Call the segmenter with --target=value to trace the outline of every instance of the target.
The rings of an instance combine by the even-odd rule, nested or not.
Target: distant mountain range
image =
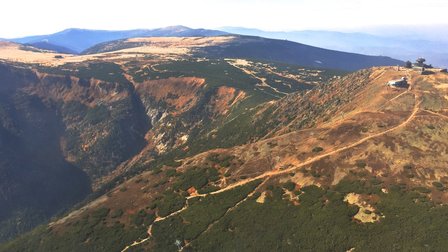
[[[427,34],[437,34],[438,30],[443,30],[443,27],[435,27],[434,29],[424,28],[415,31],[403,29],[383,29],[383,33],[366,29],[367,33],[350,33],[330,31],[309,31],[272,32],[255,29],[236,27],[223,27],[218,30],[200,29],[194,29],[183,26],[172,26],[158,29],[141,29],[118,31],[75,29],[69,29],[53,34],[10,39],[9,41],[31,45],[38,48],[51,50],[63,53],[79,53],[98,44],[111,41],[136,37],[190,37],[197,36],[204,37],[234,34],[256,36],[293,41],[327,49],[377,56],[388,56],[402,60],[413,60],[418,57],[425,57],[432,65],[447,67],[448,63],[448,54],[445,50],[448,46],[448,35],[431,36]],[[373,35],[368,33],[383,34],[381,35]]]
[[[402,60],[413,60],[419,57],[425,57],[431,63],[438,66],[448,66],[448,53],[446,49],[448,46],[448,40],[433,37],[423,33],[422,31],[410,32],[405,33],[396,31],[396,34],[389,30],[386,31],[384,36],[361,33],[350,33],[327,31],[302,31],[280,32],[274,32],[238,27],[224,27],[219,29],[230,33],[257,36],[279,39],[284,39],[315,46],[334,50],[351,52],[370,55],[385,55]],[[437,34],[437,29],[442,29],[439,27],[432,31]]]
[[[111,31],[99,30],[69,29],[53,34],[27,37],[9,40],[13,42],[31,46],[40,49],[55,51],[59,53],[78,54],[92,54],[144,46],[154,46],[150,44],[132,42],[128,39],[140,37],[210,37],[212,41],[221,36],[228,36],[228,42],[215,46],[204,44],[193,50],[194,54],[199,57],[212,58],[245,58],[259,60],[280,62],[302,66],[353,71],[374,66],[401,65],[405,62],[384,56],[370,56],[357,53],[348,53],[343,50],[330,50],[282,39],[271,39],[263,37],[276,37],[272,35],[258,30],[260,36],[233,35],[239,33],[256,33],[256,31],[235,29],[232,33],[218,30],[194,29],[182,26],[172,26],[163,28],[148,30]],[[165,47],[173,47],[169,43]]]
[[[348,71],[353,71],[374,66],[397,65],[403,65],[402,61],[383,56],[370,56],[325,49],[294,42],[275,39],[269,39],[260,37],[238,36],[239,38],[223,46],[205,47],[198,52],[199,56],[210,58],[244,58],[278,62],[282,62],[290,64],[313,67],[345,70]]]
[[[240,58],[279,62],[309,67],[332,69],[336,69],[348,71],[353,71],[374,66],[379,66],[404,65],[403,61],[383,56],[370,56],[325,49],[290,41],[251,36],[237,35],[228,35],[228,40],[224,42],[213,45],[207,43],[194,46],[192,53],[195,57],[204,58],[222,59],[227,58]],[[153,46],[154,42],[150,40],[137,42],[130,40],[123,39],[101,43],[83,51],[83,54],[94,54],[132,48]],[[168,48],[174,46],[168,41],[157,41],[156,43],[164,48]],[[186,40],[174,44],[178,46],[188,41]],[[210,37],[209,41],[217,40],[219,37]]]
[[[448,74],[437,69],[423,73],[419,70],[393,67],[405,62],[384,56],[374,56],[330,50],[291,41],[177,26],[153,30],[101,31],[70,29],[56,34],[22,39],[22,43],[0,42],[0,252],[55,251],[300,251],[392,251],[444,251],[448,244],[445,236],[448,219],[448,155],[440,154],[448,149],[446,85]],[[407,76],[407,88],[393,88],[384,84]],[[372,36],[363,42],[361,36],[345,42],[353,45],[373,43]],[[336,47],[339,34],[321,34],[320,41],[335,39]],[[62,54],[47,50],[82,52],[82,55]],[[386,46],[379,37],[378,46]]]
[[[228,34],[225,32],[215,30],[199,29],[193,29],[182,26],[172,26],[168,27],[155,29],[142,29],[118,31],[97,30],[77,29],[73,28],[52,34],[26,37],[13,39],[9,40],[11,41],[23,44],[29,44],[42,49],[51,49],[62,53],[71,52],[79,53],[95,45],[103,42],[136,37],[183,37],[206,36],[218,36]]]

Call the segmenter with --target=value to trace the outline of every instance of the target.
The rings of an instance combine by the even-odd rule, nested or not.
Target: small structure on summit
[[[405,68],[411,69],[411,68],[417,71],[420,71],[421,74],[424,75],[434,74],[434,72],[435,68],[430,64],[426,64],[426,59],[422,57],[418,57],[414,63],[413,63],[409,61],[406,61],[404,67],[405,65]],[[427,69],[432,69],[430,70]]]
[[[388,82],[387,85],[392,87],[407,88],[409,85],[407,81],[407,78],[405,77],[400,78],[402,79],[397,80],[393,80]]]

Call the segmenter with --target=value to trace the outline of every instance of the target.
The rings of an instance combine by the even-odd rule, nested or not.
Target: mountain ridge
[[[448,146],[445,117],[448,104],[445,94],[447,75],[439,69],[422,70],[395,66],[404,62],[387,58],[389,66],[372,67],[351,73],[323,68],[336,66],[351,71],[374,64],[370,60],[379,58],[327,50],[287,41],[248,36],[225,35],[217,37],[139,37],[100,44],[91,54],[79,55],[61,54],[9,42],[0,43],[1,72],[0,107],[0,136],[6,140],[15,135],[25,143],[14,147],[14,152],[21,153],[29,160],[42,162],[41,166],[26,165],[34,174],[30,182],[19,180],[20,176],[7,177],[7,183],[0,183],[4,203],[18,193],[23,198],[39,199],[39,193],[57,202],[61,195],[34,190],[26,185],[37,185],[47,170],[56,173],[67,164],[83,176],[72,176],[72,182],[81,181],[87,191],[77,191],[78,186],[69,186],[72,201],[54,205],[43,217],[16,213],[24,210],[23,205],[10,204],[13,210],[0,215],[2,240],[10,239],[40,223],[44,224],[21,237],[0,245],[0,251],[105,250],[120,251],[124,249],[163,250],[189,249],[198,250],[239,250],[243,245],[255,250],[282,248],[329,250],[336,240],[338,250],[361,249],[373,250],[383,244],[366,242],[367,229],[373,228],[388,249],[409,236],[396,236],[403,226],[430,237],[437,237],[438,222],[431,231],[421,223],[439,218],[448,208],[439,205],[436,212],[428,210],[447,201],[448,173],[445,168],[445,157],[437,157]],[[80,201],[87,194],[87,198],[72,211],[46,225],[50,217]],[[10,162],[9,166],[0,164],[6,175],[20,171],[20,163]],[[65,178],[54,175],[51,192],[59,192]],[[298,227],[307,226],[307,235],[330,234],[320,239],[308,239]],[[403,77],[407,77],[407,87],[385,85]],[[248,222],[272,231],[259,236]],[[402,219],[394,209],[408,208]],[[35,148],[46,155],[29,156]],[[52,152],[57,160],[41,158]],[[277,209],[282,215],[272,215],[272,209]],[[436,249],[444,244],[431,241]],[[40,148],[46,138],[51,144]],[[409,246],[419,246],[425,243],[412,242]],[[415,212],[420,219],[409,218]]]
[[[313,67],[330,68],[352,71],[368,67],[384,65],[402,65],[404,62],[387,57],[371,56],[325,49],[289,41],[263,38],[261,37],[237,35],[224,35],[220,38],[228,38],[227,40],[213,45],[193,47],[193,53],[195,57],[214,58],[244,58],[260,60],[283,62],[293,64]],[[154,39],[148,38],[147,41],[142,40],[137,43],[131,39],[127,39],[116,41],[111,41],[102,43],[90,48],[83,52],[86,55],[111,51],[144,47],[145,44],[151,46],[151,41],[155,41],[154,44],[159,43]]]
[[[406,249],[431,247],[438,251],[446,245],[440,234],[448,209],[444,203],[448,198],[445,187],[448,182],[448,173],[444,165],[447,160],[439,155],[439,147],[446,146],[446,111],[448,104],[444,96],[446,73],[435,72],[431,75],[420,75],[419,71],[389,67],[379,67],[364,70],[332,80],[331,84],[303,93],[291,94],[279,100],[267,103],[252,116],[268,124],[282,125],[267,138],[233,147],[209,150],[150,171],[146,171],[130,178],[84,208],[5,246],[4,251],[22,251],[31,248],[43,251],[61,247],[120,251],[130,249],[154,250],[175,249],[210,250],[216,249],[233,250],[243,245],[252,250],[267,248],[311,248],[325,250],[337,247],[342,250],[355,249],[374,251],[380,248],[394,248],[398,242]],[[401,76],[408,76],[408,88],[390,88],[384,83]],[[259,229],[256,233],[249,222],[270,231],[261,235]],[[382,239],[369,239],[372,230]],[[408,238],[423,235],[424,242]],[[309,123],[302,123],[304,118],[311,118]],[[329,235],[322,238],[322,229]],[[80,242],[88,237],[96,239]],[[265,121],[264,116],[273,116]],[[272,214],[272,209],[276,209],[277,214]]]
[[[77,28],[69,28],[62,31],[47,35],[41,35],[10,39],[8,40],[11,41],[21,43],[28,43],[45,42],[60,46],[65,47],[78,53],[96,44],[112,40],[136,37],[155,36],[210,36],[223,35],[228,33],[215,30],[199,29],[194,29],[183,26],[170,26],[165,28],[147,29],[123,30],[119,31],[101,30],[93,30]]]
[[[270,32],[258,29],[239,27],[222,27],[217,30],[201,29],[194,29],[184,26],[179,25],[152,29],[140,29],[116,31],[112,30],[93,30],[77,28],[71,28],[52,34],[47,35],[31,36],[7,40],[22,43],[47,43],[66,48],[74,52],[79,53],[97,44],[120,39],[124,39],[136,37],[175,36],[180,37],[229,35],[234,34],[257,36],[275,39],[287,39],[296,42],[332,50],[356,53],[375,56],[389,56],[403,60],[412,60],[423,56],[432,62],[437,66],[448,66],[448,55],[441,53],[448,43],[446,40],[436,40],[422,32],[413,36],[407,33],[393,32],[386,30],[382,36],[377,32],[366,33],[362,32],[348,32],[317,30],[291,31],[287,32],[277,31]],[[79,34],[81,34],[89,41],[80,41]],[[63,38],[65,37],[71,37],[71,39]],[[64,50],[60,52],[68,52]],[[41,49],[48,49],[44,47]]]
[[[63,192],[57,176],[53,176],[54,182],[47,179],[48,192],[30,189],[35,185],[43,182],[41,176],[46,173],[62,171],[51,165],[52,158],[38,166],[22,165],[16,162],[0,167],[5,169],[3,175],[32,169],[34,175],[27,184],[17,176],[1,182],[0,189],[8,199],[1,199],[3,205],[11,205],[1,218],[0,240],[6,240],[23,232],[76,204],[87,195],[94,198],[106,191],[117,183],[141,170],[158,165],[162,162],[173,162],[173,156],[189,155],[214,147],[224,147],[250,140],[254,135],[244,131],[228,135],[236,128],[241,127],[246,117],[260,103],[277,99],[291,92],[309,90],[319,83],[344,73],[338,71],[297,67],[285,64],[247,61],[239,59],[209,59],[193,58],[175,46],[162,54],[143,54],[135,56],[132,52],[128,55],[124,52],[110,54],[99,54],[97,59],[83,56],[62,55],[10,42],[3,42],[0,46],[0,56],[10,55],[0,62],[2,85],[0,89],[0,106],[0,122],[7,130],[0,130],[0,137],[7,138],[13,132],[33,143],[35,147],[43,142],[42,138],[33,137],[29,128],[36,125],[40,136],[48,136],[55,155],[62,164],[66,164],[82,176],[72,176],[72,183],[86,181],[82,183],[85,187],[75,186],[69,188],[77,197],[63,197],[55,192]],[[9,199],[17,193],[24,199],[41,199],[39,204],[28,206],[29,211],[22,215],[23,205]],[[27,159],[34,160],[25,150],[29,144],[23,144],[14,149],[16,153],[26,153]],[[15,117],[28,118],[29,123],[18,124],[16,118],[11,116],[11,109],[17,110]],[[199,43],[218,43],[214,39],[200,38]],[[54,127],[58,128],[58,134],[46,130]],[[45,209],[47,199],[55,201]],[[171,51],[181,51],[174,59]],[[198,39],[188,38],[191,43],[198,43]],[[46,214],[38,215],[29,212],[40,213],[40,209]],[[185,43],[186,38],[174,38]],[[46,125],[39,117],[46,118]],[[62,198],[64,204],[56,204]],[[14,222],[18,218],[22,218],[20,223]],[[20,132],[27,132],[23,137]],[[34,177],[40,181],[32,181]]]
[[[438,40],[433,37],[429,37],[422,34],[412,34],[414,35],[387,32],[383,35],[377,35],[381,32],[374,34],[363,32],[346,32],[318,30],[288,31],[269,31],[240,27],[222,27],[218,29],[228,32],[238,34],[259,36],[268,38],[285,39],[324,48],[371,55],[385,55],[404,60],[412,60],[421,57],[425,57],[436,65],[448,67],[448,55],[442,53],[448,44],[448,40]]]

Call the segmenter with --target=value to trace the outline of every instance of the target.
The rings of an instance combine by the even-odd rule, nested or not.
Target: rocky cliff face
[[[5,251],[22,251],[31,248],[41,251],[53,250],[57,248],[108,250],[136,249],[149,250],[176,250],[179,246],[193,250],[237,250],[243,248],[257,251],[283,249],[354,250],[376,251],[385,247],[389,250],[400,248],[406,250],[430,248],[441,252],[446,245],[443,235],[448,208],[448,177],[446,152],[448,148],[447,115],[448,108],[446,72],[423,76],[412,70],[397,70],[393,68],[374,68],[352,74],[306,93],[289,95],[282,99],[257,107],[250,118],[248,126],[265,118],[275,121],[275,127],[264,129],[267,134],[261,139],[239,146],[210,150],[133,176],[82,208],[5,246]],[[390,88],[385,83],[404,75],[409,78],[410,88]],[[228,90],[217,90],[211,93],[226,98]],[[381,239],[371,240],[372,232]]]
[[[126,171],[163,155],[177,148],[188,148],[186,144],[191,136],[196,137],[204,133],[197,131],[202,127],[228,114],[230,109],[244,98],[244,92],[231,87],[207,88],[205,79],[193,77],[170,78],[138,83],[129,81],[124,78],[97,78],[75,74],[33,69],[1,63],[0,68],[0,105],[2,170],[0,192],[3,207],[0,216],[4,224],[4,238],[27,229],[43,220],[83,199],[91,191],[91,185],[95,189]],[[24,220],[18,222],[17,217]]]
[[[28,229],[83,200],[87,194],[92,199],[101,195],[127,179],[146,170],[160,169],[164,165],[179,165],[178,160],[212,149],[230,147],[258,140],[276,128],[286,126],[276,119],[284,117],[280,110],[270,117],[273,102],[293,92],[304,92],[329,81],[345,73],[340,71],[307,68],[280,63],[255,60],[213,57],[209,58],[198,57],[199,49],[228,43],[234,37],[217,37],[213,38],[183,38],[133,39],[144,43],[136,48],[134,44],[117,44],[122,50],[92,55],[61,55],[15,44],[1,44],[0,69],[0,138],[4,159],[0,167],[3,171],[0,186],[1,202],[6,206],[0,216],[2,226],[1,239],[11,237]],[[294,117],[291,110],[288,117]]]

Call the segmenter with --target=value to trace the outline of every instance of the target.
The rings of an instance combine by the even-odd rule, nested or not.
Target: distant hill
[[[240,39],[230,43],[226,46],[220,47],[207,47],[203,49],[204,54],[210,57],[252,58],[262,60],[276,61],[286,63],[307,66],[327,68],[346,70],[350,71],[357,70],[374,66],[395,65],[402,65],[402,61],[382,56],[369,56],[358,54],[324,49],[316,47],[298,43],[285,40],[277,40],[258,37],[240,37]]]
[[[237,35],[208,37],[141,37],[116,40],[91,47],[87,55],[64,55],[11,42],[0,42],[0,207],[0,252],[23,251],[230,251],[313,250],[320,251],[443,250],[448,246],[444,236],[448,219],[448,155],[441,155],[448,147],[448,102],[446,98],[448,75],[436,68],[424,75],[419,70],[391,67],[375,67],[351,73],[326,69],[324,67],[350,70],[375,65],[396,65],[404,62],[390,58],[333,51],[289,41]],[[384,84],[406,76],[410,88],[393,88]]]
[[[135,37],[181,37],[204,36],[217,36],[227,34],[226,32],[202,29],[193,29],[182,26],[171,26],[173,27],[168,27],[156,29],[142,29],[118,31],[95,30],[79,29],[68,29],[54,34],[34,36],[12,39],[9,41],[25,44],[29,44],[44,43],[54,45],[52,46],[64,47],[74,52],[78,53],[92,46],[102,42]]]
[[[172,26],[158,29],[141,29],[118,31],[75,29],[69,29],[53,34],[34,36],[13,39],[9,41],[25,44],[30,44],[38,48],[53,50],[62,53],[80,53],[93,46],[101,43],[123,39],[138,37],[192,37],[196,36],[205,37],[235,34],[255,36],[276,39],[288,40],[327,49],[376,56],[388,56],[402,60],[413,60],[419,57],[424,57],[433,65],[444,67],[448,67],[448,53],[444,52],[448,45],[447,35],[443,33],[443,27],[436,27],[432,29],[426,28],[410,33],[402,32],[397,28],[388,30],[384,28],[380,31],[368,30],[364,33],[349,33],[343,32],[306,30],[308,31],[273,32],[240,27],[223,27],[218,30],[194,29],[183,26]],[[430,36],[426,33],[438,34],[439,29],[441,34],[440,38],[436,36]]]
[[[236,27],[222,27],[221,30],[231,33],[237,34],[266,37],[267,38],[284,39],[315,46],[330,49],[372,55],[385,55],[402,60],[413,60],[419,57],[425,57],[430,63],[440,66],[448,66],[448,54],[445,50],[448,46],[448,40],[441,38],[434,38],[417,32],[410,35],[405,33],[401,33],[395,30],[395,32],[384,32],[384,35],[375,35],[364,33],[349,33],[329,31],[302,31],[280,32],[272,32],[255,29]]]
[[[108,182],[129,170],[144,168],[140,160],[145,162],[182,148],[179,154],[196,153],[211,148],[231,146],[248,141],[253,135],[245,133],[243,121],[252,109],[265,102],[278,99],[289,93],[308,90],[345,73],[338,71],[307,68],[274,63],[245,61],[241,59],[216,60],[192,59],[189,53],[179,54],[178,58],[167,61],[165,55],[140,56],[137,60],[135,56],[128,57],[123,52],[117,63],[126,62],[126,68],[114,63],[108,54],[102,54],[100,62],[88,56],[65,55],[61,58],[56,58],[54,53],[9,42],[1,42],[0,47],[0,59],[4,53],[11,55],[15,62],[4,59],[0,63],[0,144],[0,243],[32,228],[83,199],[93,190],[97,193],[98,185]],[[196,43],[203,41],[217,41],[223,37],[211,38],[164,38],[169,42]],[[146,67],[154,62],[158,64],[157,69]],[[46,61],[27,62],[44,57]],[[162,38],[145,38],[144,40],[159,40]],[[250,132],[257,132],[251,124]],[[20,62],[21,56],[27,60]],[[136,163],[130,160],[135,157]],[[169,50],[176,51],[172,46]]]
[[[43,41],[39,42],[29,43],[25,44],[26,45],[31,46],[35,48],[43,49],[65,54],[76,54],[77,52],[65,47],[56,45]]]
[[[226,121],[217,120],[219,127],[210,127],[209,140],[220,138],[218,132],[226,128],[223,140],[245,138],[254,140],[229,148],[211,148],[199,154],[181,158],[172,155],[172,162],[162,159],[159,166],[144,163],[149,157],[139,154],[136,158],[143,172],[127,176],[120,182],[115,183],[104,195],[81,207],[8,243],[0,244],[0,251],[217,251],[312,251],[444,251],[447,246],[445,235],[448,212],[446,192],[448,156],[439,154],[447,149],[448,105],[445,98],[447,74],[440,72],[429,75],[421,75],[420,71],[385,67],[364,70],[320,84],[311,90],[286,95],[283,99],[272,100],[233,110],[241,116],[228,115]],[[177,139],[187,135],[190,142],[201,138],[188,132],[177,136],[168,131],[184,127],[188,130],[194,125],[207,129],[202,123],[182,125],[190,120],[206,122],[203,112],[216,105],[220,107],[234,102],[216,103],[230,93],[221,88],[221,98],[210,93],[197,100],[189,98],[188,90],[192,83],[182,83],[171,79],[153,81],[137,84],[136,89],[143,104],[162,106],[178,101],[193,100],[192,113],[188,113],[177,123],[161,124],[159,135],[153,131],[145,135],[156,140],[169,136]],[[216,82],[205,80],[210,84],[224,83],[247,84],[241,76],[257,66],[267,66],[262,72],[271,73],[273,65],[240,63],[246,71],[234,71],[216,61],[211,64],[203,61],[190,64],[178,61],[164,67],[149,68],[140,61],[134,61],[128,69],[155,78],[154,70],[159,77],[181,70],[189,72],[194,69],[225,78]],[[410,89],[387,87],[384,83],[404,75],[409,77]],[[151,102],[151,94],[161,98],[161,86],[172,86],[165,102]],[[244,89],[248,100],[253,97],[258,84],[252,83]],[[59,88],[81,89],[61,82]],[[104,146],[121,146],[115,141]],[[164,116],[154,119],[162,121],[172,116]],[[178,155],[183,155],[188,148],[183,147]],[[123,127],[128,127],[129,120],[125,119]],[[115,97],[118,90],[109,89]],[[269,81],[269,76],[259,77]]]
[[[226,40],[215,44],[209,42],[221,40],[223,37],[210,38],[210,41],[204,41],[204,44],[198,44],[192,45],[193,49],[193,54],[198,57],[211,58],[241,58],[270,61],[312,67],[336,69],[348,71],[353,71],[374,66],[397,65],[402,65],[403,61],[381,56],[369,56],[324,49],[294,42],[283,40],[268,39],[259,37],[245,36],[228,36]],[[167,41],[153,41],[150,39],[145,41],[125,40],[121,40],[102,43],[86,50],[84,53],[89,54],[120,50],[129,48],[144,47],[150,47],[161,46],[165,48],[176,47],[181,45]],[[184,40],[183,43],[188,43]]]

